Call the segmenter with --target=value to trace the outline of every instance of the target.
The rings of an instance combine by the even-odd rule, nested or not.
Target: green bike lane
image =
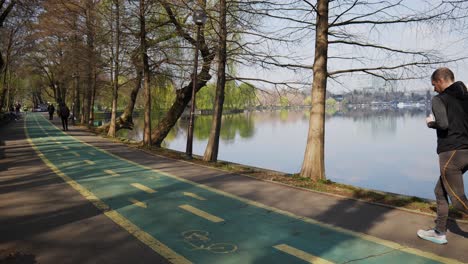
[[[61,177],[104,212],[111,219],[156,251],[174,263],[345,263],[355,261],[359,263],[442,263],[453,262],[449,259],[435,258],[430,254],[402,247],[392,243],[329,226],[226,193],[130,162],[80,141],[64,133],[39,114],[29,114],[26,119],[26,131],[31,143],[44,161]]]

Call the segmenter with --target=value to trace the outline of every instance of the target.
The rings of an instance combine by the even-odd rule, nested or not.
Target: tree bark
[[[328,36],[328,14],[329,0],[318,0],[317,9],[315,55],[313,69],[312,100],[312,106],[310,114],[309,128],[307,142],[304,159],[300,174],[303,177],[307,177],[316,180],[325,179],[324,148],[325,118],[325,100],[327,80]]]
[[[144,125],[143,140],[143,146],[151,146],[151,99],[150,82],[150,78],[149,61],[147,51],[146,27],[145,8],[146,10],[145,0],[140,0],[140,39],[141,57],[143,65],[143,73],[144,79],[143,83],[145,95]]]
[[[116,136],[116,122],[118,95],[119,83],[119,76],[120,42],[120,9],[119,0],[114,0],[115,9],[115,22],[116,26],[115,31],[115,53],[113,57],[114,63],[114,68],[113,92],[112,105],[112,111],[110,124],[108,134],[111,138]],[[113,21],[110,22],[113,23]]]
[[[96,96],[96,82],[97,78],[96,67],[95,63],[93,63],[93,74],[91,95],[89,101],[90,99],[89,110],[89,115],[88,126],[93,126],[94,124],[94,107]]]
[[[165,138],[182,114],[189,102],[191,101],[193,85],[193,80],[188,85],[179,90],[176,91],[176,99],[163,119],[158,123],[158,127],[151,133],[151,140],[154,146],[160,147]],[[210,49],[207,45],[202,30],[199,49],[203,59],[203,65],[201,71],[197,76],[196,93],[211,79],[211,75],[209,73],[211,68],[211,64],[215,56],[214,48]],[[160,1],[166,11],[172,24],[175,26],[177,34],[196,47],[196,40],[187,33],[180,24],[171,8],[171,5],[165,1]]]
[[[136,75],[137,75],[135,80],[136,82],[130,94],[130,100],[126,107],[124,111],[116,120],[116,131],[126,128],[127,129],[133,129],[134,124],[133,123],[133,113],[139,91],[140,90],[143,77],[143,71],[141,65],[141,60],[139,55],[132,57],[132,60],[136,70]],[[102,131],[108,131],[110,123],[104,125],[99,129]]]
[[[95,34],[94,24],[95,22],[94,10],[95,6],[92,0],[86,0],[86,40],[87,52],[86,87],[84,90],[82,103],[81,124],[89,126],[91,125],[90,122],[93,115],[92,110],[92,104],[95,87],[96,63],[94,42]]]
[[[5,106],[5,101],[8,95],[9,97],[10,95],[10,86],[8,82],[7,81],[7,75],[9,71],[9,67],[11,58],[12,49],[14,33],[14,32],[13,28],[9,33],[8,35],[8,39],[6,59],[3,66],[0,69],[4,69],[0,71],[4,74],[3,83],[3,90],[0,96],[0,111],[4,108],[8,110],[9,107],[8,102]]]
[[[158,123],[158,127],[152,133],[152,142],[154,146],[160,147],[163,141],[172,128],[180,117],[187,106],[191,99],[192,87],[192,81],[189,84],[176,92],[176,97],[175,101],[172,105],[165,117]],[[201,88],[205,86],[207,82],[212,78],[209,72],[211,68],[211,63],[214,59],[215,53],[209,53],[208,56],[204,57],[204,64],[201,71],[197,76],[196,92],[198,92]],[[203,57],[203,51],[202,54]]]
[[[216,86],[216,95],[214,107],[213,117],[209,140],[204,154],[203,160],[208,161],[217,161],[219,146],[219,141],[222,118],[223,109],[225,93],[226,74],[226,69],[227,53],[226,48],[227,38],[226,15],[226,0],[220,0],[219,3],[220,12],[219,27],[219,39],[218,60],[217,85]]]

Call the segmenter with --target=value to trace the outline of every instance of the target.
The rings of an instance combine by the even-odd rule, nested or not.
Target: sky
[[[455,22],[416,24],[403,24],[387,26],[347,26],[345,32],[359,36],[360,41],[370,41],[374,43],[384,44],[389,47],[396,49],[413,50],[430,50],[435,51],[445,58],[468,56],[467,45],[464,35],[468,36],[468,32],[460,32],[464,27],[465,20]],[[330,45],[329,52],[329,57],[338,56],[347,56],[347,60],[329,60],[328,70],[332,71],[340,69],[387,65],[395,65],[411,61],[408,56],[404,56],[397,54],[384,54],[374,49],[355,47],[351,47],[343,45]],[[285,56],[282,62],[300,63],[309,65],[313,65],[314,43],[314,32],[311,28],[293,35],[299,40],[295,43],[289,44],[270,41],[254,47],[259,50],[272,50],[276,54],[280,54]],[[300,70],[294,71],[283,68],[267,69],[258,66],[240,67],[238,73],[243,77],[256,78],[279,82],[289,81],[296,82],[308,82],[312,81],[311,70]],[[398,90],[405,91],[432,89],[429,78],[433,70],[440,66],[449,66],[454,72],[457,80],[468,81],[468,60],[448,64],[431,66],[423,71],[407,74],[407,77],[424,76],[423,80],[401,81],[396,85]],[[349,74],[334,80],[329,80],[327,90],[336,93],[341,93],[355,89],[359,89],[360,84],[364,82],[362,74]],[[403,15],[409,12],[418,12],[437,5],[440,1],[410,0],[402,2],[407,7],[387,10],[387,14],[394,15]],[[268,32],[276,32],[281,28],[285,34],[285,27],[297,26],[292,23],[275,19],[265,19],[262,30]],[[272,84],[256,82],[255,85],[264,89],[270,89],[274,87]],[[365,12],[364,8],[356,7],[350,17]],[[304,16],[300,12],[295,11],[288,16],[300,19]],[[304,89],[310,89],[310,85],[292,85]],[[246,41],[254,41],[255,37],[246,36]],[[367,60],[361,63],[359,58]],[[455,12],[462,12],[460,8]],[[302,58],[297,60],[291,58]]]

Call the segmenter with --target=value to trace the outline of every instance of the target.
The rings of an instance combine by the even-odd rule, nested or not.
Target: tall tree
[[[193,78],[190,83],[176,90],[176,99],[168,111],[159,123],[155,130],[152,131],[151,138],[153,145],[160,147],[164,139],[180,117],[190,101],[192,96],[191,96],[193,84],[192,85]],[[197,93],[211,78],[210,71],[212,62],[216,54],[216,47],[210,46],[205,37],[204,32],[204,28],[202,27],[201,32],[199,50],[203,61],[201,69],[197,76],[196,91]],[[177,16],[173,9],[173,6],[168,2],[164,0],[159,0],[178,36],[182,38],[196,48],[196,40],[186,29],[185,20]]]
[[[425,10],[422,6],[419,12],[406,7],[402,0],[394,1],[376,1],[375,3],[361,2],[357,0],[349,1],[340,1],[318,0],[316,6],[312,5],[309,1],[303,0],[304,4],[313,10],[316,16],[316,23],[304,22],[315,28],[316,35],[315,42],[315,52],[314,63],[312,67],[313,72],[312,91],[312,108],[310,114],[309,129],[305,153],[300,175],[316,180],[325,179],[324,145],[325,133],[325,99],[328,77],[334,78],[346,73],[360,72],[387,80],[419,78],[427,74],[418,75],[415,70],[427,69],[429,66],[456,61],[461,58],[444,58],[431,51],[408,50],[401,48],[393,48],[383,43],[375,43],[369,38],[359,38],[357,33],[351,33],[359,26],[365,27],[370,31],[380,26],[397,25],[409,25],[413,23],[428,23],[450,19],[457,19],[462,18],[466,15],[456,15],[451,11],[455,10],[452,5],[443,2],[436,4],[430,4]],[[378,65],[367,64],[362,67],[354,67],[331,71],[326,68],[330,58],[328,54],[330,45],[342,45],[380,51],[390,54],[387,58],[383,58]],[[330,19],[329,13],[329,3],[335,3],[333,10],[337,13]],[[372,61],[372,56],[368,53],[359,59]],[[390,59],[396,55],[400,56],[397,62],[393,65]],[[343,56],[334,56],[335,59],[345,60],[351,58]],[[299,67],[310,68],[308,65]],[[287,67],[294,65],[281,65]]]
[[[7,0],[2,0],[0,3],[0,28],[2,28],[5,21],[13,8],[17,2],[16,0],[6,1]],[[4,60],[0,49],[0,73],[3,69],[4,65]],[[1,107],[0,109],[1,111]]]
[[[325,101],[327,77],[328,40],[328,20],[329,0],[318,0],[317,3],[315,50],[313,69],[312,100],[312,107],[310,114],[309,128],[304,160],[301,170],[301,176],[317,179],[325,179],[324,147],[325,113]]]
[[[115,19],[115,26],[114,30],[110,33],[114,36],[112,38],[113,45],[112,49],[113,71],[113,85],[112,108],[111,119],[108,134],[111,138],[116,136],[116,118],[117,114],[118,92],[119,88],[120,58],[121,29],[120,26],[120,0],[113,0],[112,5],[113,3],[113,8],[114,12],[112,12],[114,15],[112,20],[111,18],[111,24],[113,24]]]
[[[145,101],[144,124],[143,141],[143,145],[147,146],[151,146],[151,100],[150,79],[150,75],[149,62],[147,48],[146,15],[146,11],[147,5],[145,4],[145,0],[140,0],[140,12],[139,16],[140,20],[140,42],[141,56],[143,68],[143,84],[145,95]]]
[[[218,4],[219,10],[218,28],[219,42],[218,55],[217,53],[218,61],[217,74],[216,93],[212,123],[210,133],[210,135],[203,159],[206,161],[217,161],[219,146],[219,141],[221,126],[225,92],[226,76],[227,46],[227,27],[226,23],[227,9],[226,0],[220,0]]]
[[[92,125],[94,114],[94,105],[93,105],[96,89],[96,82],[97,72],[95,42],[97,21],[96,18],[96,6],[98,1],[94,0],[85,0],[84,6],[85,18],[86,51],[86,71],[85,75],[86,87],[83,94],[81,123],[83,124]]]

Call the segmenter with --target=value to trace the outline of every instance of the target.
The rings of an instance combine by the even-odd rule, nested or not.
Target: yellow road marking
[[[59,176],[73,188],[78,191],[81,195],[94,204],[99,209],[103,211],[105,215],[128,232],[153,250],[172,262],[174,264],[192,264],[192,262],[183,257],[149,234],[140,229],[140,228],[131,222],[116,211],[112,210],[111,208],[92,193],[65,174],[46,158],[42,156],[42,160]],[[41,152],[31,139],[27,130],[27,124],[24,127],[28,142],[36,152],[36,153],[41,154]]]
[[[199,196],[196,194],[188,192],[183,192],[183,195],[187,196],[200,200],[206,200],[206,199],[200,196]]]
[[[121,175],[111,170],[104,170],[104,172],[111,175],[112,176],[119,176]]]
[[[59,144],[63,144],[61,142],[57,141],[54,143]]]
[[[147,207],[146,203],[139,201],[133,198],[131,198],[127,199],[135,205],[142,208],[147,208]]]
[[[309,263],[320,264],[334,264],[334,263],[308,253],[285,244],[282,244],[274,246],[274,248],[288,254],[296,257],[305,261]]]
[[[225,221],[224,220],[224,219],[218,217],[203,211],[192,206],[185,204],[187,205],[182,205],[178,207],[196,215],[216,223]]]
[[[91,151],[87,152],[91,155],[95,156],[95,153]]]
[[[80,154],[74,151],[72,152],[71,153],[77,157],[80,157]]]
[[[69,147],[67,146],[62,146],[65,150],[69,150]]]
[[[146,192],[149,193],[155,193],[156,191],[144,185],[137,183],[132,183],[131,185],[136,188]]]
[[[94,162],[89,160],[85,160],[83,161],[90,165],[94,165],[96,163]]]

